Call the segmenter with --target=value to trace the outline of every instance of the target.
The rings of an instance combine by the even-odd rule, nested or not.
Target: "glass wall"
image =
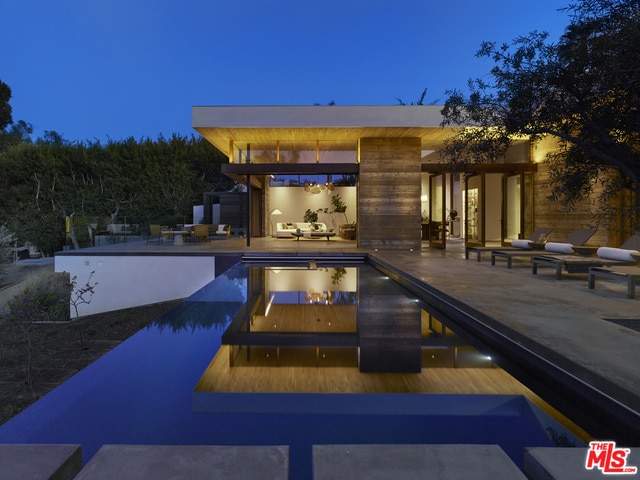
[[[336,186],[356,186],[357,175],[308,174],[275,174],[270,176],[270,187],[296,187],[308,185],[326,185],[330,183]]]
[[[344,142],[322,141],[278,141],[245,143],[233,142],[233,163],[240,163],[264,164],[269,163],[308,164],[313,163],[357,163],[357,145],[356,141]]]
[[[504,201],[506,218],[504,236],[504,241],[521,238],[521,209],[521,176],[519,175],[506,176],[505,189],[504,193],[505,197],[505,203]]]

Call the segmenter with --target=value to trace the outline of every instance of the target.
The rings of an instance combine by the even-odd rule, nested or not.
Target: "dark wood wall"
[[[360,142],[360,160],[358,226],[359,245],[363,248],[378,248],[419,249],[421,245],[420,197],[421,193],[421,143],[420,138],[362,138]]]

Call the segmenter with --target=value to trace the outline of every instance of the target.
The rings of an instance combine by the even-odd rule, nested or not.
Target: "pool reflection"
[[[229,366],[285,366],[346,367],[357,368],[364,373],[420,373],[423,368],[492,367],[491,361],[454,334],[452,330],[426,310],[425,306],[398,284],[371,267],[365,265],[357,267],[270,267],[254,266],[246,267],[246,301],[237,311],[222,336],[222,344],[229,347]]]

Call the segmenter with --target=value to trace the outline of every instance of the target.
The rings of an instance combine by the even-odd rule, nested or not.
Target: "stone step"
[[[79,473],[75,480],[111,480],[115,479],[142,480],[151,479],[158,480],[182,478],[192,480],[219,478],[227,480],[241,480],[253,478],[264,480],[289,480],[289,446],[180,446],[158,445],[104,445]]]
[[[525,449],[524,462],[524,471],[531,480],[585,480],[594,479],[636,478],[636,474],[604,474],[602,470],[598,468],[586,469],[586,463],[588,448],[554,448],[534,447]],[[628,455],[629,466],[640,467],[640,458],[635,449],[631,449],[630,455]]]
[[[0,449],[0,480],[29,479],[54,480],[68,480],[73,479],[82,467],[81,445],[73,445],[53,444],[49,445],[35,444],[1,444]]]
[[[500,447],[496,445],[313,445],[313,471],[315,480],[325,480],[337,478],[346,478],[353,480],[377,478],[391,480],[407,480],[431,478],[442,480],[526,480],[525,476]]]

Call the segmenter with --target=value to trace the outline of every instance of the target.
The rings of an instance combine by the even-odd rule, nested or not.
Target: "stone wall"
[[[421,143],[419,138],[363,138],[360,142],[360,158],[358,228],[358,234],[361,248],[378,248],[419,249],[421,245],[420,197],[421,193]]]

